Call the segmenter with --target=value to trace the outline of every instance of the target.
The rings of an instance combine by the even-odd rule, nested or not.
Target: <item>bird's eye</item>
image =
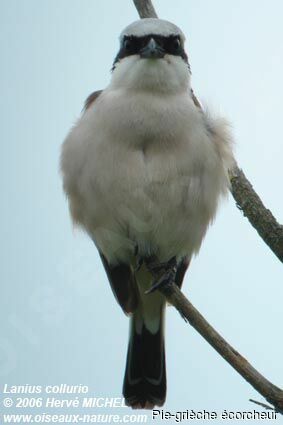
[[[126,51],[127,51],[131,50],[132,46],[133,45],[132,40],[131,40],[127,38],[127,39],[124,40],[123,46]]]
[[[177,50],[180,48],[181,44],[180,38],[178,37],[174,38],[174,39],[172,44],[174,49]]]

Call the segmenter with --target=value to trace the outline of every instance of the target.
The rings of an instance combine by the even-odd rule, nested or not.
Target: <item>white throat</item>
[[[190,88],[190,72],[188,66],[180,56],[165,55],[164,59],[141,59],[139,55],[133,55],[123,59],[115,65],[110,85],[110,87],[115,89],[120,88],[168,93],[178,93],[186,91]]]

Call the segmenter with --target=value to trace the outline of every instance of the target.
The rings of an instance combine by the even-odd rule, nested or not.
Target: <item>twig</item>
[[[277,411],[277,410],[269,405],[265,404],[266,403],[259,402],[255,400],[251,399],[249,399],[249,401],[262,407],[266,409],[267,410]]]
[[[179,312],[183,318],[190,323],[217,352],[248,382],[271,404],[275,407],[275,410],[283,414],[283,391],[269,381],[262,375],[216,331],[187,299],[180,290],[176,284],[163,286],[160,290],[164,295],[169,303],[173,305]],[[238,206],[248,218],[260,235],[282,262],[283,248],[283,228],[276,221],[269,210],[266,209],[242,171],[236,166],[230,173],[232,189],[231,190]],[[158,17],[152,4],[151,0],[133,0],[141,18],[154,17]]]
[[[283,261],[283,226],[278,223],[271,212],[271,211],[266,208],[242,170],[236,166],[230,171],[231,191],[238,207],[248,219],[251,224],[257,231],[261,237],[282,263]]]
[[[235,370],[259,392],[268,402],[274,406],[277,411],[283,414],[283,390],[273,384],[262,375],[238,352],[214,329],[182,293],[176,284],[161,287],[160,290],[164,295],[169,303],[173,305],[179,312],[184,319],[190,323],[198,333],[200,333],[203,337]]]
[[[266,208],[241,169],[236,166],[230,171],[231,191],[238,207],[248,219],[253,227],[255,228],[260,236],[282,263],[283,261],[283,226],[278,223],[270,211]],[[133,0],[140,17],[141,18],[157,18],[157,14],[151,0]],[[197,98],[192,91],[193,100],[198,107],[201,107]]]
[[[158,17],[151,0],[133,0],[137,10],[141,19],[146,18],[156,18]]]

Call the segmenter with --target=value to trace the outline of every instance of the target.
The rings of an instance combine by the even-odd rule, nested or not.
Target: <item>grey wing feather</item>
[[[136,309],[138,305],[139,297],[138,289],[132,268],[127,264],[120,264],[113,266],[109,263],[104,255],[100,251],[100,256],[106,272],[108,277],[109,282],[114,295],[119,304],[125,313],[128,314],[133,313]]]
[[[103,91],[104,90],[99,90],[94,92],[89,95],[85,102],[83,111],[86,111],[93,103],[99,96]]]

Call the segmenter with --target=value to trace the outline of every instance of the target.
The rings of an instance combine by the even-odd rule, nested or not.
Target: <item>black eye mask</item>
[[[142,37],[130,36],[125,36],[122,42],[121,47],[115,59],[112,70],[114,69],[117,62],[126,57],[140,54],[140,52],[149,42],[152,37],[155,41],[165,53],[170,55],[179,56],[188,64],[188,58],[184,50],[183,43],[178,35],[163,36],[161,35],[150,34]]]

